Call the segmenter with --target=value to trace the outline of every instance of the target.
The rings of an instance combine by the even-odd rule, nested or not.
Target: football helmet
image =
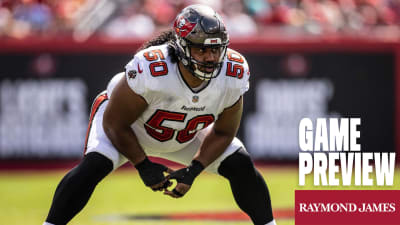
[[[189,71],[199,79],[207,81],[218,76],[224,59],[229,41],[229,37],[224,24],[220,16],[210,7],[203,5],[192,5],[183,9],[180,14],[178,14],[174,22],[174,29],[176,37],[176,49],[178,58]],[[191,47],[205,48],[209,47],[218,49],[220,54],[216,63],[206,62],[201,62],[193,58],[191,54]],[[213,68],[212,72],[201,71],[200,68]]]

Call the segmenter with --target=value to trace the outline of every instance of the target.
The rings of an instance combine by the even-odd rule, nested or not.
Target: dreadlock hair
[[[167,43],[168,45],[168,54],[171,58],[171,62],[174,63],[178,62],[178,58],[176,50],[176,43],[175,45],[176,38],[175,33],[173,29],[169,29],[160,33],[159,35],[146,42],[138,49],[136,53],[144,49],[148,48],[152,46],[156,46],[161,45]]]

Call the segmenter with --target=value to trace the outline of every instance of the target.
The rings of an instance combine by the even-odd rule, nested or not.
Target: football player
[[[135,166],[145,185],[155,191],[159,191],[174,198],[181,198],[189,191],[196,177],[204,170],[220,175],[228,179],[235,199],[238,205],[252,220],[255,225],[275,225],[269,193],[266,183],[254,165],[242,142],[235,137],[240,123],[243,106],[243,95],[249,88],[249,69],[245,58],[237,52],[228,48],[229,37],[220,16],[210,7],[201,5],[192,5],[187,7],[177,16],[172,29],[147,42],[126,66],[124,72],[113,77],[107,86],[107,90],[99,95],[93,103],[86,140],[85,155],[81,162],[62,179],[57,188],[45,225],[65,225],[85,206],[97,184],[112,171],[129,161]],[[147,156],[156,156],[187,165],[184,169],[174,171],[163,165],[151,161]],[[173,178],[177,181],[176,187],[171,187]]]

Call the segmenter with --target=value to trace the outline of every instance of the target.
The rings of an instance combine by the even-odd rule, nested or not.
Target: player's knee
[[[224,160],[221,163],[218,170],[219,174],[229,179],[233,179],[235,178],[242,179],[246,177],[256,176],[255,175],[255,170],[254,165],[249,155],[244,149],[241,149],[229,156]]]
[[[69,184],[75,186],[97,185],[98,181],[99,182],[112,171],[113,165],[111,161],[99,153],[94,152],[86,155],[83,159],[78,165],[68,173],[64,179],[66,184]]]

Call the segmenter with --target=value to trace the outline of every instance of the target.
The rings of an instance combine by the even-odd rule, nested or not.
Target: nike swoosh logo
[[[137,64],[138,72],[141,73],[144,71],[140,68],[139,64]]]

